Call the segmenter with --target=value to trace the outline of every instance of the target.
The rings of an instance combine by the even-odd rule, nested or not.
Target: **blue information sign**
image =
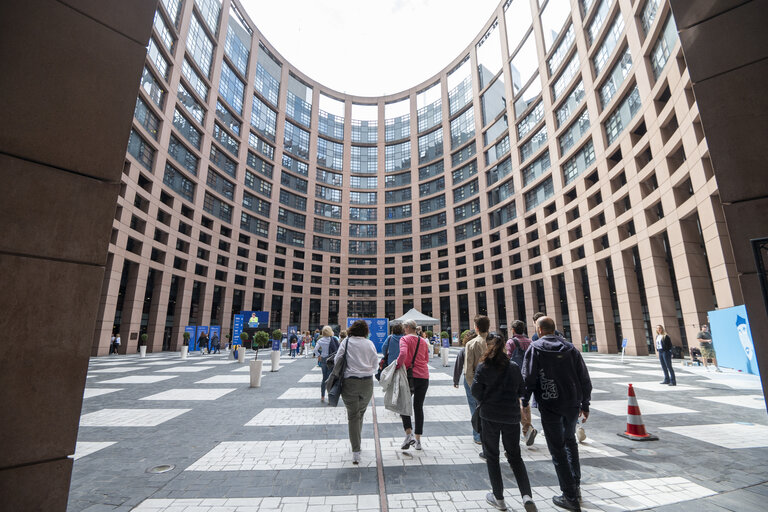
[[[449,338],[445,338],[443,339],[442,340],[442,346],[448,348],[450,347],[450,340]]]
[[[272,350],[275,351],[279,351],[281,350],[280,343],[281,345],[281,340],[272,340]]]
[[[195,346],[196,340],[195,333],[196,335],[196,327],[194,326],[185,326],[184,331],[187,333],[189,333],[190,337],[188,344],[189,348],[188,350],[194,350],[193,347]]]
[[[351,326],[356,320],[364,320],[368,324],[370,333],[369,337],[374,343],[378,351],[381,351],[384,342],[388,336],[388,318],[347,318],[347,327]]]
[[[197,326],[196,330],[195,341],[195,346],[194,350],[201,350],[204,348],[208,348],[199,345],[199,339],[203,332],[204,333],[208,334],[209,330],[209,326]],[[191,346],[190,348],[190,352],[192,350]]]
[[[718,363],[723,366],[735,369],[750,374],[759,375],[759,371],[755,353],[754,342],[745,305],[736,306],[708,312],[713,345],[716,351]]]
[[[622,343],[622,348],[626,348],[628,344],[628,340],[627,338],[623,338]]]
[[[240,335],[243,331],[243,327],[244,317],[242,314],[234,315],[233,326],[233,334],[232,345],[238,345],[242,344],[240,337]]]

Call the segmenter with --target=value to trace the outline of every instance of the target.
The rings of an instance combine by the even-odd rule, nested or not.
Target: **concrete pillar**
[[[648,304],[649,316],[654,336],[656,332],[656,325],[663,325],[675,345],[681,345],[680,332],[677,319],[674,295],[671,282],[669,268],[665,256],[662,240],[658,237],[652,237],[644,240],[640,240],[638,246],[646,289],[646,297]]]
[[[568,270],[564,273],[566,281],[566,289],[568,297],[569,314],[572,333],[572,341],[578,348],[588,334],[584,293],[581,278],[581,273],[579,269]]]
[[[129,262],[129,267],[120,325],[121,343],[120,354],[132,354],[137,352],[138,340],[144,301],[144,296],[146,289],[149,267],[145,265]]]
[[[178,277],[178,286],[176,304],[176,309],[174,315],[174,323],[171,341],[171,350],[178,351],[183,344],[183,335],[185,326],[188,324],[191,306],[192,289],[194,281],[190,279]]]
[[[592,307],[598,351],[601,353],[617,353],[616,331],[614,326],[612,306],[610,296],[610,291],[607,268],[608,260],[601,260],[587,265],[589,279],[591,303]]]
[[[619,311],[622,327],[622,335],[629,341],[625,352],[630,355],[648,355],[648,349],[643,319],[641,299],[631,251],[623,251],[619,254],[616,254],[612,259]]]
[[[147,331],[148,337],[147,344],[148,352],[157,352],[162,351],[163,341],[168,310],[168,304],[172,275],[168,272],[163,272],[155,270],[153,295],[149,315]]]
[[[711,195],[703,202],[698,205],[699,218],[701,225],[713,283],[717,301],[717,308],[723,308],[730,307],[744,303],[733,251],[723,210],[719,195]]]
[[[100,356],[108,354],[113,330],[113,324],[117,305],[119,289],[124,259],[122,256],[109,253],[102,288],[102,293],[100,301],[96,324],[94,330],[91,356]]]

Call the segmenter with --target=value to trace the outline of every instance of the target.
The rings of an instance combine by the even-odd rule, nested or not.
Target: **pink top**
[[[413,335],[406,335],[401,338],[399,343],[400,347],[400,353],[397,360],[397,367],[405,366],[406,368],[410,368],[416,348],[417,342],[421,343],[416,354],[412,373],[415,378],[429,379],[429,369],[428,365],[429,357],[429,346],[426,340]]]

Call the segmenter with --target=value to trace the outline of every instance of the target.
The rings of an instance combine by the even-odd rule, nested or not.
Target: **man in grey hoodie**
[[[581,355],[572,344],[556,334],[555,322],[551,318],[544,316],[537,320],[536,325],[539,338],[531,344],[524,357],[522,373],[525,384],[523,407],[529,403],[532,393],[536,398],[547,443],[563,495],[553,497],[553,504],[572,511],[580,511],[580,480],[581,476],[577,442],[575,436],[576,425],[580,416],[588,418],[592,386],[587,368]]]

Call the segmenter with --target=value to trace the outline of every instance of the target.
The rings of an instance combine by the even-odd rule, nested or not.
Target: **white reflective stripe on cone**
[[[638,415],[628,415],[627,418],[627,423],[631,425],[643,425],[642,417]]]

